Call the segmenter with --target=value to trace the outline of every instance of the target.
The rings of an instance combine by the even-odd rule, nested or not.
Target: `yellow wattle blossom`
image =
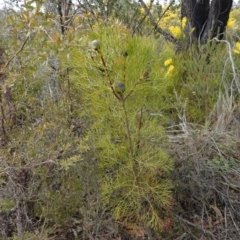
[[[170,65],[166,74],[165,73],[165,77],[171,75],[174,69],[174,66],[172,65]]]
[[[164,62],[164,66],[166,67],[172,64],[173,61],[172,58],[170,58],[165,61]]]
[[[168,10],[166,14],[165,13],[164,17],[161,18],[158,24],[159,26],[160,27],[164,29],[168,29],[170,25],[175,24],[176,24],[176,20],[177,22],[179,18],[179,15],[175,12]],[[178,23],[179,25],[179,22]]]
[[[181,27],[177,26],[170,26],[169,29],[172,34],[175,38],[180,38],[182,35],[182,31]]]
[[[182,29],[186,29],[185,28],[187,24],[187,17],[183,17],[181,22],[182,28]]]
[[[143,7],[139,9],[140,13],[143,14],[145,13],[145,9]]]
[[[177,13],[172,11],[168,11],[166,15],[164,15],[164,21],[167,22],[169,21],[178,19],[178,14]]]
[[[229,28],[233,28],[235,24],[235,22],[238,20],[234,19],[236,18],[230,17],[227,23],[227,27]]]
[[[236,42],[236,45],[234,49],[233,50],[234,53],[239,54],[240,54],[240,42]]]

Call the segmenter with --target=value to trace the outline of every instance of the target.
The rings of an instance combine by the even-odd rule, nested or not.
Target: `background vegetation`
[[[9,7],[1,10],[0,37],[0,219],[0,239],[45,239],[239,239],[240,211],[239,193],[240,189],[240,133],[239,76],[240,52],[239,5],[233,5],[223,39],[216,38],[210,39],[207,44],[201,45],[197,42],[189,44],[189,38],[195,29],[188,26],[189,20],[181,16],[180,5],[173,3],[162,5],[153,1],[146,5],[140,1],[95,1],[73,3],[69,1],[29,1],[17,9]]]

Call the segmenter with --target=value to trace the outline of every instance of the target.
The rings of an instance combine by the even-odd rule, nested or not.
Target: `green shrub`
[[[89,119],[89,124],[85,139],[94,150],[98,161],[102,199],[111,209],[116,219],[122,221],[133,224],[149,226],[155,229],[163,229],[170,221],[170,211],[172,200],[172,185],[169,173],[173,170],[173,161],[168,155],[165,149],[167,141],[163,126],[167,119],[162,112],[166,107],[168,93],[173,91],[174,78],[170,77],[173,73],[168,73],[164,63],[167,54],[158,53],[157,44],[153,37],[132,37],[127,30],[119,24],[113,24],[108,26],[100,26],[89,33],[86,38],[82,38],[78,47],[72,47],[67,65],[72,67],[70,77],[72,84],[78,88],[80,97],[79,108],[79,116]],[[92,41],[97,39],[101,42],[98,49],[98,43]]]

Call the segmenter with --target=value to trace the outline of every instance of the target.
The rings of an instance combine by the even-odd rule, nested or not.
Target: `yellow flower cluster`
[[[182,19],[181,26],[182,24],[182,29],[186,29],[185,28],[187,24],[187,17],[183,17]]]
[[[139,9],[139,10],[141,14],[145,14],[145,9],[143,7]]]
[[[177,13],[172,11],[167,11],[167,13],[162,20],[163,20],[162,24],[163,22],[166,23],[173,21],[177,21],[175,20],[179,18],[177,17],[179,17]]]
[[[240,42],[237,42],[235,48],[233,50],[234,53],[239,54],[240,54]]]
[[[174,69],[173,62],[172,58],[170,58],[165,61],[164,62],[164,66],[167,67],[168,67],[168,69],[165,75],[165,77],[171,75]]]
[[[165,73],[165,77],[171,75],[174,69],[174,66],[172,65],[170,65],[166,74]]]
[[[160,19],[159,18],[159,22],[158,24],[160,28],[161,26],[161,28],[166,30],[172,25],[176,25],[176,23],[178,23],[179,16],[180,16],[178,12],[177,11],[167,10],[166,14]]]
[[[235,18],[231,17],[230,17],[227,23],[227,27],[229,28],[233,28],[234,27],[237,20]]]
[[[227,24],[228,31],[232,32],[230,33],[231,35],[234,31],[236,34],[236,30],[238,33],[240,29],[240,8],[233,8],[231,12],[230,13],[230,14]]]
[[[180,18],[181,14],[180,9],[174,10],[170,10],[168,9],[166,13],[159,21],[158,25],[163,29],[170,32],[175,38],[179,39],[184,37],[184,31],[182,31],[186,28],[187,24],[187,17],[183,17],[181,21],[180,22]]]
[[[172,64],[173,61],[172,58],[170,58],[165,61],[164,62],[164,66],[166,67]]]
[[[170,26],[169,29],[172,34],[175,38],[180,38],[182,35],[182,31],[181,27],[177,26]]]

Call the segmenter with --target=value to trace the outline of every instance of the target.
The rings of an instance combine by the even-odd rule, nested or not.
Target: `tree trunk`
[[[208,43],[206,42],[216,37],[219,39],[223,38],[229,16],[230,11],[232,6],[233,0],[212,0],[210,4],[210,0],[182,0],[182,10],[181,8],[182,18],[187,16],[188,22],[188,26],[187,31],[192,41],[198,41],[202,44]]]

